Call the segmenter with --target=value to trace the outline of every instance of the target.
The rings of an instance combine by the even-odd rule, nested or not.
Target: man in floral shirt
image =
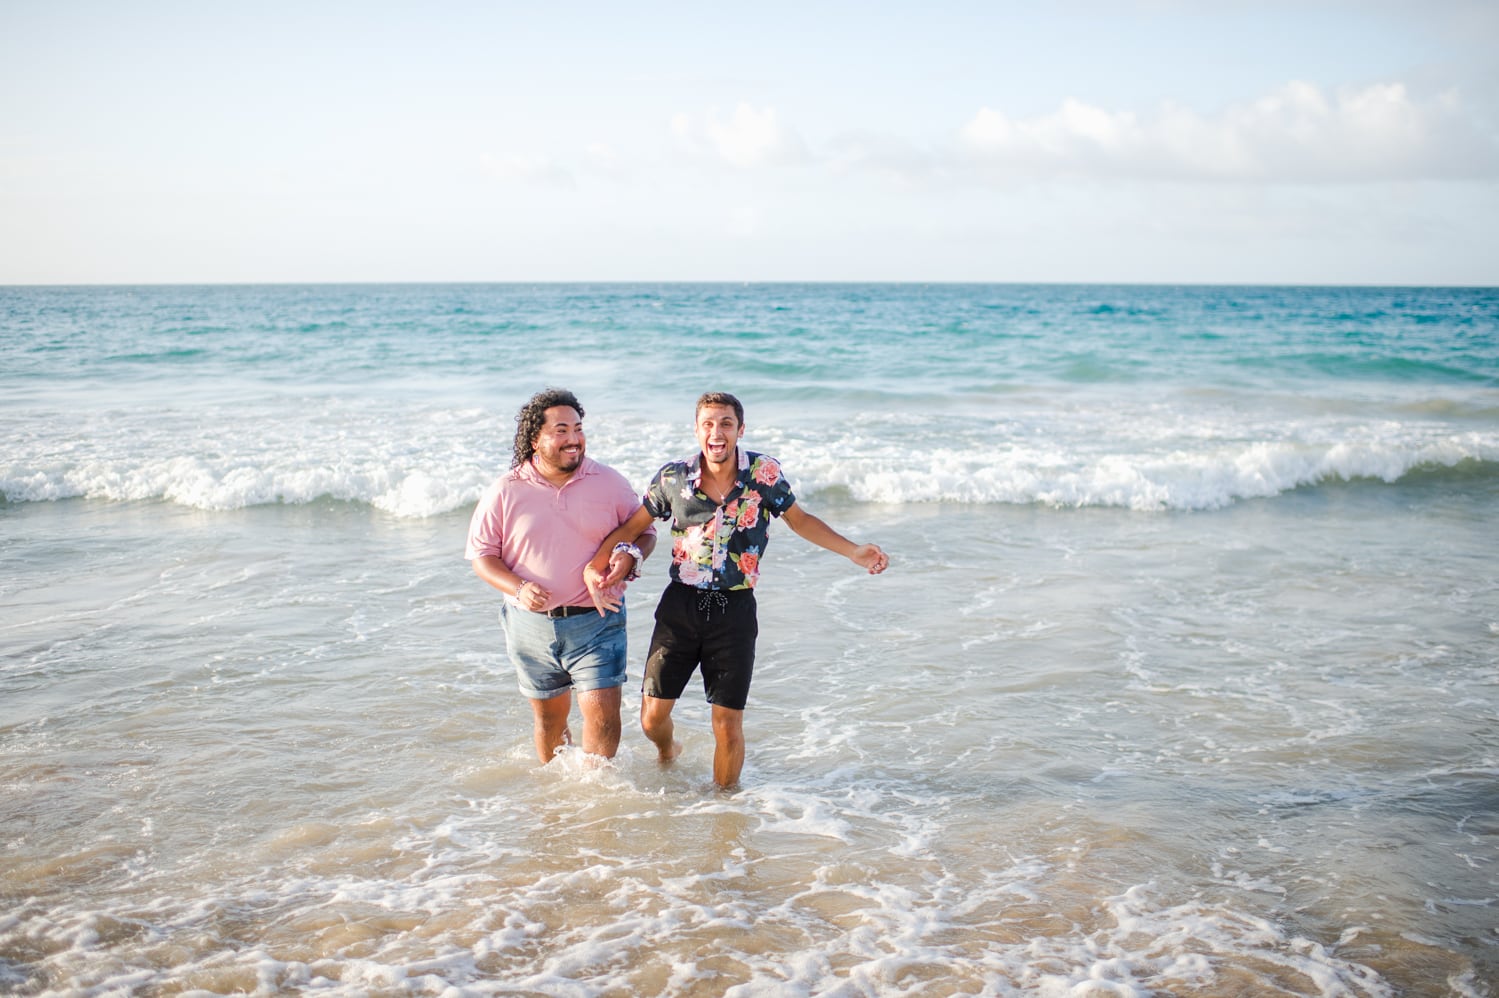
[[[644,679],[641,718],[643,731],[656,747],[663,763],[676,758],[682,746],[673,737],[672,709],[695,671],[700,667],[715,734],[714,780],[722,789],[737,785],[744,760],[742,717],[751,681],[758,626],[754,594],[772,517],[782,518],[796,533],[878,575],[888,567],[888,558],[876,544],[857,545],[799,506],[775,459],[737,447],[744,430],[743,406],[733,395],[714,392],[701,396],[694,411],[699,455],[663,466],[652,480],[640,508],[604,541],[584,574],[600,613],[614,608],[609,589],[627,569],[618,559],[612,572],[609,558],[616,544],[632,541],[657,519],[672,519],[671,583],[661,596]]]

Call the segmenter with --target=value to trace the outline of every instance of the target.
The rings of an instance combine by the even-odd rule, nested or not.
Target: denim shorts
[[[565,618],[550,618],[543,614],[524,611],[506,603],[501,606],[500,618],[506,639],[508,654],[515,667],[520,691],[528,697],[539,700],[550,699],[575,689],[581,692],[619,687],[625,685],[627,666],[627,633],[625,607],[602,617],[593,612]]]

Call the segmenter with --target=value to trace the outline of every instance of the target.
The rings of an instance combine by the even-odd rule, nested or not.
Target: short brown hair
[[[710,391],[701,395],[697,401],[693,417],[705,406],[728,406],[733,408],[738,422],[742,426],[744,422],[744,410],[742,404],[734,395],[724,392],[716,392]]]

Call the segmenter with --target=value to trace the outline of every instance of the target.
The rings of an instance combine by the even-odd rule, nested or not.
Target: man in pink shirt
[[[583,580],[583,568],[605,538],[640,506],[638,497],[624,476],[586,456],[582,406],[570,391],[550,388],[533,396],[519,412],[511,469],[486,490],[472,515],[465,554],[479,577],[506,595],[499,615],[521,691],[532,702],[534,743],[541,762],[548,763],[561,745],[572,743],[568,723],[573,689],[577,691],[583,723],[582,751],[612,759],[620,739],[621,688],[626,680],[626,619],[622,598],[618,611],[600,615]],[[653,534],[614,548],[610,564],[633,579],[656,542]]]

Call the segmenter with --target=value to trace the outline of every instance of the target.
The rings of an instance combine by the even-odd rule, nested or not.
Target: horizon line
[[[1499,288],[1499,283],[1472,283],[1370,282],[1155,280],[1091,280],[827,279],[400,279],[374,280],[121,281],[41,282],[0,283],[0,289],[78,289],[260,287],[381,287],[404,286],[566,286],[570,285],[657,286],[910,286],[1081,287],[1284,288],[1427,289],[1482,290]]]

